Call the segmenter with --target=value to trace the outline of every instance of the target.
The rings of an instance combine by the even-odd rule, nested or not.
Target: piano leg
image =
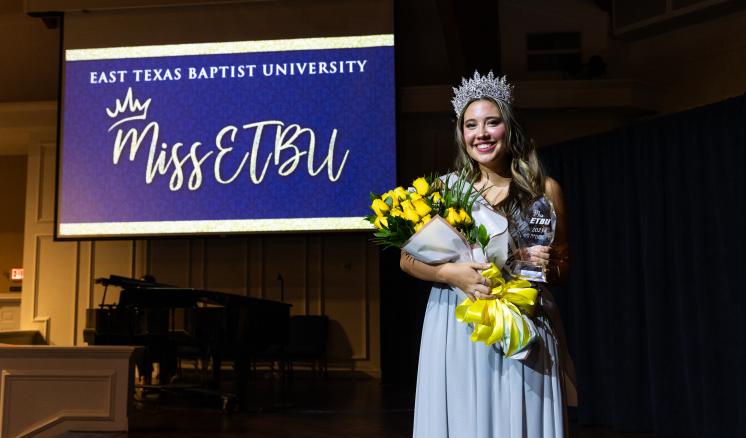
[[[248,391],[250,368],[250,362],[248,358],[243,356],[240,356],[235,359],[234,366],[236,377],[236,383],[235,381],[238,407],[241,411],[245,411],[249,408],[247,399]]]
[[[144,384],[147,385],[152,385],[153,363],[152,356],[150,348],[144,347],[142,350],[142,354],[137,360],[136,365]]]
[[[166,385],[170,383],[177,374],[177,358],[175,346],[171,344],[161,346],[163,352],[159,364],[159,383],[162,385]]]
[[[212,361],[213,365],[211,386],[213,389],[220,390],[221,386],[222,354],[216,349],[212,354]]]
[[[141,379],[144,384],[150,384],[152,372],[152,363],[149,362],[147,358],[147,348],[140,346],[135,351],[132,356],[132,360],[137,370],[138,376],[137,374],[138,379],[133,383],[138,384]]]

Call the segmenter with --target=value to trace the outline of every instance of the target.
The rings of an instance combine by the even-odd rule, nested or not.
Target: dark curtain
[[[573,265],[571,280],[559,298],[578,375],[579,391],[578,420],[583,423],[604,424],[624,431],[652,431],[660,436],[727,437],[746,436],[746,328],[744,276],[746,272],[744,240],[744,150],[746,146],[746,95],[723,102],[656,119],[638,125],[541,149],[542,159],[548,171],[562,185],[568,209]]]

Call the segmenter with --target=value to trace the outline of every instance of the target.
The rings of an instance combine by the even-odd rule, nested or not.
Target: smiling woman
[[[473,326],[456,323],[456,306],[468,297],[495,299],[499,284],[493,284],[481,274],[490,265],[457,262],[434,265],[424,264],[403,251],[400,268],[414,277],[435,282],[430,294],[423,325],[417,383],[414,428],[414,437],[443,438],[461,436],[485,437],[536,438],[564,437],[567,433],[565,407],[574,397],[572,364],[566,351],[561,320],[550,290],[542,283],[533,283],[540,292],[532,320],[536,327],[536,340],[524,355],[508,357],[500,347],[473,342]],[[480,195],[477,202],[504,215],[508,220],[514,258],[518,265],[534,266],[542,275],[536,279],[557,282],[568,266],[564,206],[558,184],[552,179],[544,176],[538,161],[533,143],[525,134],[515,117],[512,106],[512,86],[503,78],[495,78],[491,72],[484,77],[478,74],[455,89],[454,110],[458,117],[455,136],[458,149],[457,169],[473,180]]]

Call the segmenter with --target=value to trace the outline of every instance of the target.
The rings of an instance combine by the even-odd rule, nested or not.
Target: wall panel
[[[78,244],[78,264],[76,304],[76,327],[73,341],[71,345],[83,345],[84,333],[86,325],[87,309],[97,307],[101,302],[100,297],[97,301],[94,295],[94,283],[92,251],[93,246],[93,242],[82,242]]]
[[[0,299],[0,332],[5,331],[11,331],[18,330],[20,325],[20,300],[12,299]]]
[[[206,282],[206,241],[203,239],[194,239],[189,241],[188,240],[189,262],[189,283],[184,285],[196,288],[203,289],[207,289]]]
[[[190,241],[183,239],[178,240],[174,239],[164,240],[150,240],[148,259],[148,270],[150,274],[155,276],[157,281],[161,283],[182,286],[189,286],[191,283],[191,277],[190,272],[192,268],[191,261],[192,254]]]
[[[92,247],[91,257],[93,261],[90,281],[93,282],[96,278],[107,277],[110,275],[117,275],[127,277],[135,277],[133,269],[134,245],[132,241],[97,241],[91,243]],[[103,296],[104,288],[101,284],[96,284],[93,288],[93,292],[91,296],[93,307],[97,306],[102,303],[111,304],[117,303],[119,298],[119,288],[109,287],[106,294],[105,301]]]
[[[246,294],[247,259],[246,242],[245,238],[230,237],[232,238],[208,239],[204,241],[205,269],[205,289],[244,295]]]
[[[307,314],[318,315],[323,314],[322,284],[323,278],[322,272],[323,268],[323,262],[322,239],[318,234],[307,238],[308,242],[306,247],[307,273],[306,281],[307,301]]]
[[[264,251],[264,236],[249,236],[247,239],[247,293],[249,297],[262,298],[264,292],[263,288],[264,282],[264,269],[263,265]]]
[[[37,202],[36,221],[43,223],[50,223],[54,221],[55,213],[55,199],[56,157],[56,146],[51,144],[45,144],[41,149],[41,161],[39,166],[34,174],[38,179],[38,186],[40,190],[36,195]]]
[[[10,269],[23,266],[22,256],[23,252],[23,234],[22,229],[18,232],[3,232],[0,229],[0,331],[17,330],[20,326],[20,305],[21,293],[17,292],[11,292],[11,288],[15,287],[22,286],[22,282],[10,280]]]
[[[330,317],[331,322],[330,343],[330,358],[334,360],[367,359],[367,308],[366,267],[365,236],[358,234],[349,235],[331,235],[323,237],[323,299],[324,313]]]
[[[77,284],[77,243],[71,242],[54,242],[51,236],[38,236],[37,241],[36,252],[36,281],[34,317],[44,316],[49,318],[51,331],[48,342],[53,345],[72,345],[74,340]]]
[[[306,241],[303,236],[293,235],[286,236],[274,236],[265,239],[263,271],[265,298],[282,301],[292,304],[291,314],[306,314],[306,274],[307,270],[306,249]]]

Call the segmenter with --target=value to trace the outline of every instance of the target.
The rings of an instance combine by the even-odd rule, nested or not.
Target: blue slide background
[[[395,184],[395,96],[393,47],[338,49],[84,61],[67,61],[65,75],[58,218],[59,223],[247,219],[363,216],[369,213],[369,191],[383,192]],[[331,182],[326,167],[314,177],[307,170],[308,153],[302,155],[293,174],[281,176],[278,168],[294,154],[288,148],[281,153],[279,166],[274,164],[276,125],[264,127],[257,156],[259,173],[271,152],[272,156],[264,179],[256,185],[249,176],[249,161],[256,129],[244,129],[242,125],[271,120],[283,122],[283,130],[294,123],[315,133],[314,169],[319,167],[326,158],[333,129],[337,130],[332,169],[337,172],[346,150],[350,152],[338,181]],[[200,142],[196,156],[213,151],[202,164],[202,185],[196,190],[189,190],[187,182],[194,166],[188,160],[183,167],[184,182],[178,191],[169,188],[173,167],[146,185],[146,172],[153,131],[146,135],[132,162],[128,142],[116,166],[112,158],[117,131],[135,128],[139,134],[151,122],[157,122],[158,134],[153,153],[165,152],[170,156],[176,143],[183,143],[177,154],[183,160],[194,142]],[[366,60],[364,71],[356,64],[353,72],[325,74],[264,75],[263,64],[338,62],[352,60]],[[233,142],[225,135],[222,144],[233,148],[220,165],[224,179],[232,175],[247,152],[250,156],[238,177],[229,184],[217,183],[213,169],[218,151],[215,143],[218,132],[229,124],[239,128]],[[111,124],[132,114],[109,117],[105,109],[114,110],[117,100],[123,101],[131,87],[133,97],[142,103],[151,98],[146,120],[129,120],[110,130]],[[256,65],[253,77],[189,79],[189,68],[220,66]],[[134,69],[169,69],[172,80],[135,81]],[[100,80],[100,72],[127,71],[124,81],[91,84],[91,71]],[[309,135],[304,133],[293,142],[300,151],[308,151]],[[176,68],[180,68],[181,79],[175,80]]]

